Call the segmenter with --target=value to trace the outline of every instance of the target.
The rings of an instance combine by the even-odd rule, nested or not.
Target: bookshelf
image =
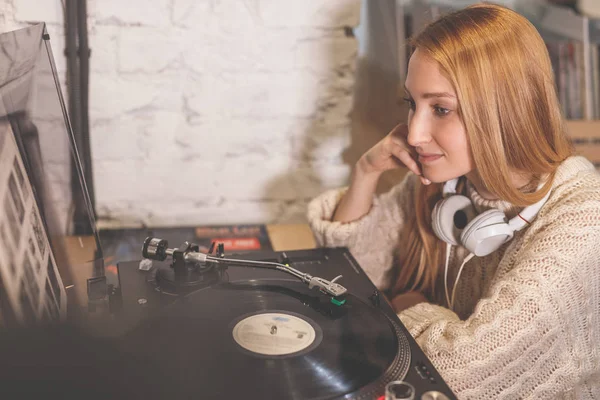
[[[566,118],[567,131],[571,135],[577,153],[586,156],[600,170],[600,20],[592,18],[576,13],[573,9],[549,3],[545,0],[496,0],[495,3],[502,4],[513,9],[528,18],[538,30],[546,42],[553,64],[559,97],[563,113]],[[412,34],[427,23],[444,13],[464,7],[478,1],[460,0],[395,0],[398,43],[403,43],[408,35]],[[404,82],[408,55],[405,51],[399,51],[398,59],[400,82]]]

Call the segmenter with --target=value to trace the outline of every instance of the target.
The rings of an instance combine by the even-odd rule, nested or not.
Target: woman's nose
[[[430,141],[431,141],[431,136],[429,133],[429,127],[426,121],[420,116],[415,113],[409,118],[408,125],[408,130],[407,143],[413,147],[417,147]]]

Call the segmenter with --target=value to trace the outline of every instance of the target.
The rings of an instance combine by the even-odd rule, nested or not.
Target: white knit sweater
[[[571,157],[561,164],[557,172],[550,197],[530,226],[520,232],[499,250],[486,257],[474,258],[466,264],[456,291],[455,312],[437,305],[422,303],[401,312],[399,317],[459,399],[600,399],[600,175],[584,157]],[[389,192],[375,199],[372,208],[367,215],[351,223],[329,222],[344,189],[334,190],[324,193],[309,204],[308,219],[319,245],[328,247],[347,246],[377,287],[384,291],[390,284],[387,274],[394,265],[394,253],[403,249],[398,244],[399,233],[406,215],[413,208],[410,203],[411,194],[420,183],[414,174],[410,174]],[[485,200],[470,186],[469,195],[479,212],[493,207],[503,210],[510,219],[520,210],[505,202]],[[467,250],[457,246],[451,258],[449,280],[451,285]]]

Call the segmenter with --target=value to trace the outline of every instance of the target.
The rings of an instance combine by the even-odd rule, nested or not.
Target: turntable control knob
[[[436,391],[428,391],[421,396],[421,400],[449,400],[449,398],[444,394],[440,392]]]
[[[429,391],[425,393],[420,397],[420,400],[450,400],[447,396],[440,392],[434,391]],[[386,396],[381,396],[376,399],[378,400],[386,400]]]
[[[164,261],[167,257],[166,251],[168,247],[168,243],[167,240],[156,238],[151,237],[147,237],[144,242],[142,252],[142,256],[145,258],[161,261]]]

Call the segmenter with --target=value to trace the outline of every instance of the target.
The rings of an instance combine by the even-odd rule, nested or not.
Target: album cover
[[[136,228],[101,230],[99,234],[105,256],[105,262],[107,266],[113,266],[120,262],[138,260],[142,257],[141,252],[141,245],[147,237],[157,237],[168,238],[170,247],[176,248],[186,241],[192,243],[199,244],[201,252],[209,252],[212,243],[223,243],[226,254],[235,253],[273,250],[265,224],[247,224],[245,225],[224,225],[202,226],[182,228]]]
[[[66,315],[66,298],[62,281],[50,245],[30,183],[10,124],[5,121],[0,123],[0,285],[3,289],[0,293],[0,325],[27,324],[45,320],[65,319]]]
[[[226,226],[205,226],[195,228],[196,243],[206,248],[210,248],[212,243],[223,243],[226,252],[243,252],[272,250],[272,246],[265,225],[228,225]]]

